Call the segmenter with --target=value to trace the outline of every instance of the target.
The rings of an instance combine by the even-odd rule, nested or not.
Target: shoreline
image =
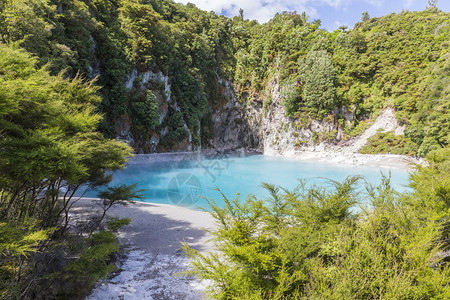
[[[336,163],[354,165],[378,167],[397,169],[413,170],[416,165],[424,165],[426,160],[405,155],[385,154],[365,154],[345,152],[338,152],[324,151],[320,152],[308,151],[296,151],[292,157],[288,155],[285,157],[291,157],[298,160]]]
[[[126,206],[113,206],[108,213],[109,216],[131,219],[131,223],[121,228],[118,233],[119,240],[124,249],[125,253],[118,262],[120,272],[111,278],[98,282],[91,294],[85,300],[99,300],[120,297],[133,300],[144,299],[157,299],[161,296],[165,299],[205,299],[204,293],[209,282],[199,280],[192,276],[184,277],[176,277],[178,273],[185,271],[189,268],[189,260],[180,249],[182,243],[187,243],[202,254],[206,254],[214,251],[214,245],[209,234],[206,230],[213,230],[217,228],[216,220],[207,212],[175,205],[136,201]],[[244,157],[252,155],[261,155],[313,162],[359,165],[410,170],[418,163],[423,165],[424,161],[417,160],[412,157],[386,154],[376,155],[327,151],[296,151],[273,155],[247,151],[241,149],[237,151],[216,152],[211,155],[199,152],[185,152],[146,154],[139,154],[130,160],[129,164],[140,164],[176,161],[204,158],[218,158],[222,155],[231,155]],[[83,197],[74,206],[73,217],[81,219],[94,215],[99,208],[96,203],[100,199]]]
[[[188,242],[190,246],[204,254],[212,250],[214,246],[208,242],[210,236],[202,229],[212,229],[216,228],[215,219],[207,212],[187,207],[179,206],[172,204],[166,204],[138,201],[134,201],[126,206],[118,205],[112,207],[108,212],[107,216],[114,216],[122,218],[130,218],[132,221],[130,225],[125,226],[119,230],[119,238],[122,244],[137,244],[141,247],[154,252],[169,254],[177,254],[182,242]],[[98,198],[82,197],[75,203],[73,214],[83,218],[91,216],[100,210],[95,202],[102,201]],[[148,224],[152,224],[152,230],[148,231]],[[171,245],[165,248],[164,244]]]
[[[271,157],[280,157],[297,160],[315,162],[324,162],[353,165],[369,166],[376,167],[398,169],[413,170],[416,165],[422,165],[426,164],[425,159],[411,156],[390,154],[363,154],[351,152],[339,151],[310,151],[306,150],[288,151],[281,153],[277,151],[271,151],[263,153],[254,149],[250,149],[238,148],[240,149],[226,150],[222,149],[214,150],[206,150],[195,152],[173,152],[142,154],[137,154],[129,160],[128,164],[133,165],[162,162],[174,162],[201,159],[212,159],[230,156],[247,157],[249,156],[260,155]]]
[[[209,213],[169,204],[159,204],[137,201],[126,206],[113,206],[107,215],[111,217],[130,218],[132,223],[119,229],[118,233],[119,241],[123,248],[123,254],[118,261],[118,272],[112,277],[98,282],[86,300],[121,299],[137,300],[146,299],[183,299],[194,300],[205,299],[204,293],[209,282],[199,280],[193,276],[178,276],[177,274],[188,270],[189,260],[180,248],[183,243],[188,243],[190,247],[204,254],[214,251],[214,247],[209,235],[204,229],[216,229],[216,221]],[[98,208],[97,204],[98,198],[82,198],[76,203],[71,217],[75,217],[75,221],[95,215]]]

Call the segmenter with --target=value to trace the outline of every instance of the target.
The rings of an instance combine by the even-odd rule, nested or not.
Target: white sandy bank
[[[121,206],[113,207],[107,215],[132,218],[131,224],[123,227],[119,233],[120,241],[125,247],[125,257],[121,261],[119,267],[121,272],[116,277],[108,279],[98,284],[92,293],[87,299],[91,300],[122,299],[132,300],[151,299],[202,299],[206,283],[191,277],[175,277],[177,273],[185,271],[189,262],[180,249],[181,243],[186,242],[193,248],[205,253],[213,249],[203,228],[215,228],[214,218],[208,213],[171,205],[136,202],[125,207]],[[91,215],[98,207],[95,199],[81,199],[75,206],[73,213],[79,217]]]
[[[323,151],[319,152],[309,151],[296,151],[296,152],[286,155],[298,160],[325,162],[370,166],[399,169],[413,169],[418,164],[423,164],[426,162],[422,159],[404,155],[382,154],[364,154],[343,152]]]

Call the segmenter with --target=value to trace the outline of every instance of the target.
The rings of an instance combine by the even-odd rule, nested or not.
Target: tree
[[[302,90],[297,81],[298,80],[290,80],[292,81],[287,81],[283,83],[281,90],[281,94],[283,99],[282,102],[285,109],[286,115],[293,117],[295,113],[299,110],[301,103]]]
[[[0,218],[20,223],[26,218],[35,218],[42,228],[58,225],[63,223],[67,224],[69,213],[74,197],[83,185],[92,186],[101,186],[111,179],[105,172],[121,168],[131,154],[131,148],[120,142],[104,138],[96,129],[101,117],[95,110],[100,98],[96,93],[98,89],[93,83],[85,81],[79,77],[67,80],[62,73],[57,76],[51,76],[46,68],[37,68],[35,59],[25,52],[0,44],[0,71],[3,75],[0,79],[0,98],[1,134],[0,147]]]
[[[239,18],[242,20],[244,20],[244,11],[241,7],[239,10]]]
[[[48,49],[47,39],[51,36],[51,31],[54,27],[48,19],[48,17],[56,12],[56,6],[51,5],[50,0],[4,0],[0,5],[0,42],[8,42],[19,41],[28,50],[32,49],[40,55],[47,55]]]
[[[270,197],[262,200],[249,195],[246,201],[224,198],[224,205],[219,207],[214,201],[210,202],[212,215],[216,220],[219,227],[211,232],[218,251],[205,256],[185,244],[184,249],[193,259],[191,273],[214,282],[209,291],[215,299],[417,299],[428,298],[447,299],[450,295],[450,288],[447,283],[450,273],[447,253],[449,232],[448,215],[450,186],[449,149],[435,153],[433,158],[442,162],[426,167],[419,167],[419,172],[412,176],[413,193],[399,195],[391,188],[389,177],[382,177],[382,182],[378,187],[368,186],[365,198],[360,196],[357,185],[360,177],[350,177],[342,182],[333,182],[326,188],[315,186],[308,187],[304,181],[294,190],[288,190],[268,184],[262,185],[268,190]],[[358,213],[353,209],[363,199],[370,201],[370,208],[362,207]]]
[[[334,107],[336,103],[335,72],[329,54],[324,50],[317,51],[310,51],[302,62],[301,64],[303,88],[303,99],[306,107],[318,117],[322,117]]]
[[[366,11],[362,13],[362,21],[365,22],[369,20],[370,18],[369,13]]]
[[[122,184],[123,185],[112,187],[107,187],[107,189],[99,192],[98,197],[102,200],[97,203],[102,209],[102,214],[95,221],[91,229],[90,234],[94,233],[94,230],[98,229],[101,223],[104,219],[108,211],[111,207],[119,205],[126,206],[130,203],[133,203],[133,199],[142,199],[143,197],[141,193],[144,190],[137,190],[137,184],[128,185]]]
[[[34,252],[44,252],[36,257],[51,259],[53,251],[45,251],[50,247],[59,247],[53,241],[64,236],[69,223],[71,208],[87,189],[104,185],[111,181],[111,175],[106,174],[123,167],[131,153],[130,147],[123,143],[105,138],[96,131],[102,116],[96,112],[97,106],[101,99],[97,94],[98,88],[92,81],[85,81],[79,75],[69,80],[62,72],[57,76],[50,75],[47,67],[37,67],[37,59],[26,52],[0,43],[0,120],[0,293],[5,299],[26,298],[24,294],[36,292],[39,287],[34,282],[46,280],[40,271],[45,263],[39,264],[30,254]],[[110,270],[112,265],[108,264],[110,254],[118,247],[111,247],[111,243],[102,243],[98,246],[109,248],[110,252],[103,252],[99,249],[90,248],[86,250],[101,261],[96,272]],[[94,260],[81,260],[82,264],[87,265]],[[121,191],[128,190],[122,186]]]
[[[159,106],[156,98],[152,91],[148,89],[147,93],[146,98],[144,102],[136,102],[132,103],[132,110],[135,116],[135,123],[139,126],[144,127],[147,131],[161,124],[160,123]]]
[[[427,8],[437,8],[437,0],[428,0],[428,4]]]

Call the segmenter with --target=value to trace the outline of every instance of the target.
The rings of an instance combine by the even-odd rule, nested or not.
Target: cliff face
[[[280,92],[280,88],[276,75],[267,86],[267,93],[251,101],[247,101],[242,104],[237,101],[234,92],[230,87],[226,93],[230,100],[226,106],[214,112],[214,131],[215,135],[212,147],[220,149],[231,149],[239,147],[251,148],[268,155],[294,155],[297,150],[319,150],[324,148],[325,144],[320,143],[327,137],[329,138],[324,142],[329,145],[339,142],[343,136],[342,129],[332,119],[320,121],[310,119],[300,120],[294,120],[286,116],[282,103],[283,99]]]
[[[170,149],[161,149],[160,143],[162,138],[166,137],[170,132],[169,126],[166,124],[168,115],[169,109],[178,112],[181,110],[176,100],[172,97],[171,86],[169,82],[169,77],[160,72],[155,73],[151,71],[141,72],[135,69],[128,76],[125,87],[137,93],[142,93],[147,91],[151,91],[155,95],[159,109],[158,110],[160,118],[158,123],[162,125],[154,129],[141,131],[134,129],[133,123],[133,119],[128,113],[117,121],[115,127],[117,135],[117,139],[122,140],[126,142],[135,149],[138,154],[147,153],[164,152],[164,150],[177,151],[193,151],[195,148],[192,144],[192,134],[188,129],[186,122],[183,120],[182,126],[188,131],[188,137],[180,141]]]
[[[344,108],[335,109],[333,114],[322,120],[316,120],[308,118],[301,118],[295,119],[287,117],[282,103],[283,98],[280,92],[280,87],[276,75],[268,84],[266,95],[253,101],[242,104],[238,102],[229,82],[227,84],[227,95],[230,99],[226,106],[214,112],[214,140],[211,147],[218,149],[234,149],[240,147],[251,148],[268,155],[294,156],[297,152],[306,151],[322,151],[356,153],[366,144],[367,140],[379,131],[392,131],[397,135],[403,135],[405,127],[400,125],[395,116],[395,110],[391,108],[384,109],[368,128],[361,135],[351,138],[344,134],[344,125],[354,120],[354,113]],[[337,121],[336,115],[340,115],[341,120]],[[270,103],[267,99],[271,99]]]
[[[250,109],[243,103],[238,102],[231,82],[224,80],[222,80],[225,86],[224,94],[228,100],[225,105],[212,111],[213,127],[214,136],[210,143],[210,147],[220,151],[240,148],[242,147],[251,148],[262,152],[260,136],[258,129],[260,124],[255,124],[252,119],[247,116],[251,112],[256,112],[256,109],[251,106]]]
[[[140,134],[133,129],[133,120],[127,114],[116,123],[117,139],[125,141],[135,148],[136,153],[146,153],[214,149],[220,152],[244,148],[270,155],[292,156],[301,151],[341,151],[349,153],[358,152],[371,136],[375,135],[378,130],[393,131],[397,134],[403,134],[404,127],[400,126],[395,117],[395,111],[389,108],[381,112],[374,124],[365,131],[361,136],[349,139],[345,136],[342,124],[352,121],[354,117],[353,113],[348,111],[344,108],[336,109],[333,114],[322,120],[315,120],[307,117],[294,119],[287,117],[282,103],[283,98],[280,92],[280,86],[275,75],[268,84],[266,94],[249,101],[245,99],[238,100],[236,95],[237,89],[232,82],[222,79],[218,79],[221,94],[225,100],[221,105],[210,106],[209,111],[212,117],[212,137],[207,142],[207,146],[194,146],[192,138],[193,134],[184,121],[183,126],[189,134],[186,138],[179,141],[171,148],[165,148],[160,141],[169,134],[172,129],[166,124],[169,110],[180,112],[180,107],[172,96],[169,78],[160,72],[156,73],[149,71],[141,73],[134,69],[130,74],[125,84],[128,89],[136,89],[142,91],[152,88],[158,102],[161,127]],[[343,118],[339,123],[335,117],[338,113]]]

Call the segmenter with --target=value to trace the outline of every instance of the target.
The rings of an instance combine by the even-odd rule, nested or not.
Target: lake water
[[[249,194],[264,198],[268,196],[268,192],[261,187],[261,183],[265,182],[291,189],[298,185],[298,179],[304,179],[309,184],[327,185],[327,179],[342,181],[348,176],[361,175],[369,182],[373,184],[379,184],[382,178],[381,173],[391,176],[391,184],[398,191],[407,191],[408,171],[404,170],[331,163],[302,161],[285,158],[256,155],[246,157],[228,156],[212,159],[195,159],[184,161],[155,162],[135,161],[126,168],[115,173],[111,185],[128,184],[138,183],[138,189],[145,189],[143,193],[145,202],[180,205],[195,208],[208,208],[205,197],[221,202],[221,194],[215,189],[219,188],[228,198],[234,198],[238,192],[242,199]],[[86,196],[96,197],[96,192],[91,191]],[[364,191],[364,185],[362,181],[360,190]]]

